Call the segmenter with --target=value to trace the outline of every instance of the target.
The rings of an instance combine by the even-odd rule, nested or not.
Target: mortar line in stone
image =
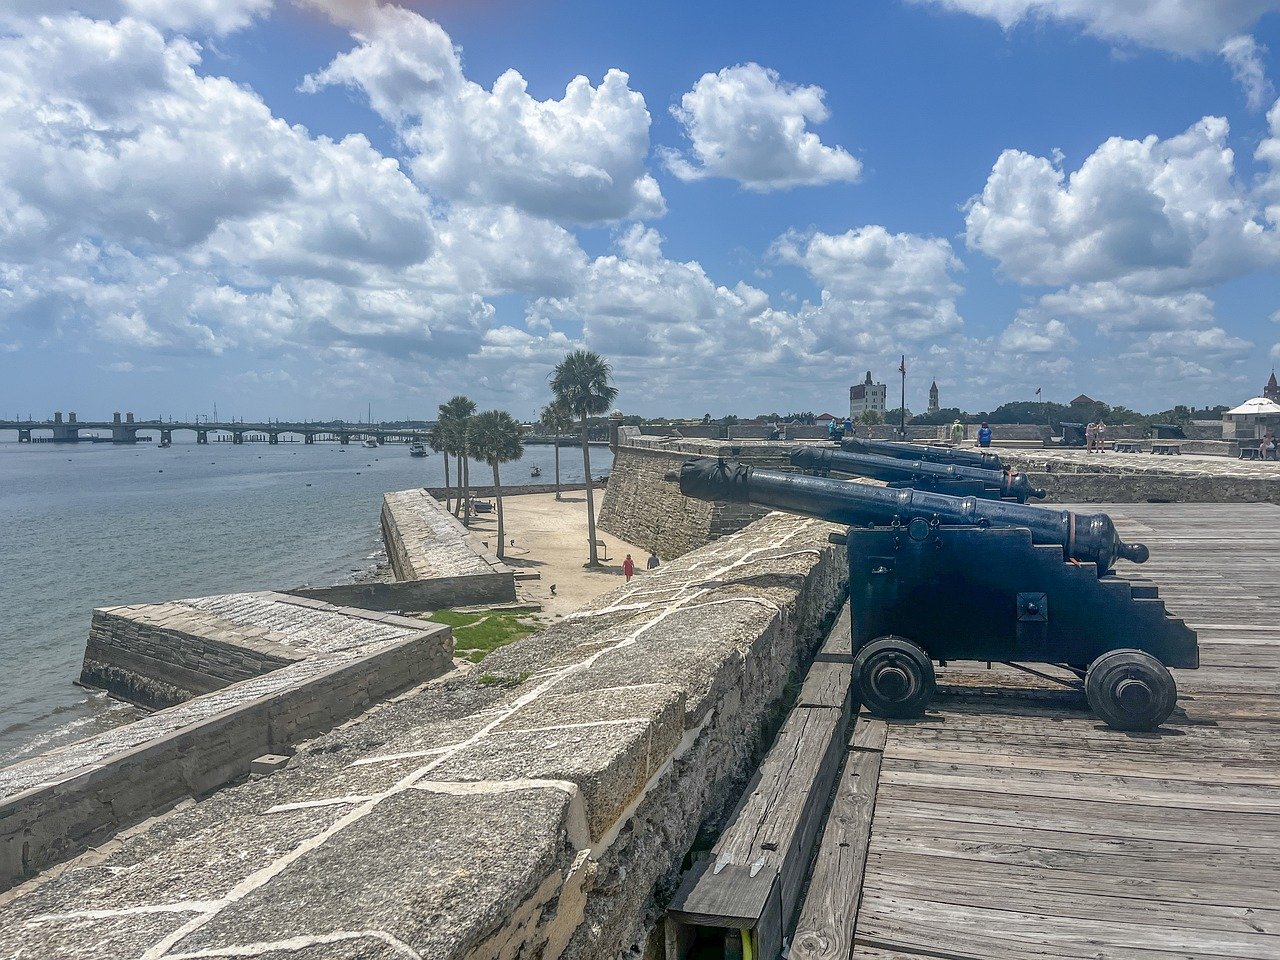
[[[257,957],[269,951],[291,951],[313,946],[320,946],[347,941],[372,938],[381,941],[401,956],[407,957],[411,960],[423,960],[422,955],[392,934],[379,930],[366,929],[357,931],[340,931],[322,935],[300,936],[278,941],[263,942],[225,947],[209,948],[192,952],[170,955],[170,960],[198,960],[202,958],[225,957]]]
[[[520,727],[495,730],[495,735],[520,734],[605,726],[624,725],[632,725],[638,723],[649,723],[650,717],[628,717],[620,718],[578,722],[525,728]]]
[[[365,795],[354,795],[352,796],[336,797],[314,800],[289,803],[272,806],[265,811],[266,815],[305,809],[318,808],[335,805],[359,803],[369,800],[371,796]]]
[[[197,912],[211,912],[219,907],[223,901],[213,900],[211,901],[183,901],[174,903],[143,905],[125,908],[85,910],[37,915],[24,922],[27,927],[45,922],[82,919],[103,919],[146,914]]]
[[[452,748],[458,744],[450,744],[420,751],[412,751],[394,754],[385,754],[362,758],[352,762],[349,766],[353,767],[379,763],[392,762],[398,760],[438,755]]]
[[[709,592],[707,588],[690,590],[685,599],[677,599],[666,609],[614,645],[604,648],[573,664],[568,665],[529,692],[514,701],[509,709],[467,739],[424,766],[413,771],[382,793],[375,795],[319,833],[303,841],[273,862],[249,875],[231,890],[217,910],[195,918],[155,944],[142,955],[141,960],[161,960],[173,946],[205,925],[225,908],[271,880],[295,861],[320,846],[347,826],[364,818],[383,800],[410,788],[430,772],[450,759],[454,754],[486,737],[497,726],[572,674],[589,667],[604,654],[634,644],[642,634],[683,608],[685,604]],[[752,560],[757,555],[780,545],[772,545],[752,550],[715,571],[717,577]],[[785,556],[809,553],[821,556],[821,550],[810,548]],[[784,543],[806,528],[807,524],[784,537]],[[171,960],[184,955],[170,955]]]

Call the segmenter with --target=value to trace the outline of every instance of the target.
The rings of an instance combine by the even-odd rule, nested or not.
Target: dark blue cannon
[[[887,441],[853,438],[846,438],[841,443],[841,449],[851,453],[870,454],[908,460],[947,464],[953,464],[995,471],[1005,470],[1006,466],[998,455],[982,451],[896,441]]]
[[[890,487],[907,487],[958,496],[971,496],[992,500],[1014,500],[1024,504],[1030,498],[1043,499],[1046,495],[1044,490],[1033,486],[1025,473],[974,467],[961,464],[902,459],[820,446],[793,447],[789,459],[793,466],[824,476],[834,472],[886,481]]]
[[[1170,716],[1176,701],[1176,686],[1168,668],[1198,668],[1198,637],[1182,620],[1169,616],[1153,584],[1135,583],[1110,574],[1117,560],[1144,563],[1150,554],[1144,545],[1124,543],[1109,516],[900,488],[896,489],[750,467],[730,461],[698,458],[667,477],[678,481],[682,494],[699,499],[747,503],[845,524],[848,555],[855,684],[861,704],[882,716],[902,718],[920,715],[935,691],[934,661],[966,660],[1056,664],[1074,672],[1095,713],[1115,728],[1137,730],[1155,729]]]

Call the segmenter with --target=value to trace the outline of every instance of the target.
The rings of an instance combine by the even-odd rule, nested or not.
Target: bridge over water
[[[139,433],[157,435],[160,441],[171,441],[175,432],[187,431],[195,434],[197,444],[208,444],[212,435],[225,434],[237,445],[248,439],[277,444],[282,436],[301,437],[305,444],[327,441],[345,444],[371,438],[381,442],[410,442],[426,440],[427,430],[367,424],[327,424],[304,422],[186,421],[136,420],[133,413],[114,413],[111,421],[79,421],[74,411],[65,417],[57,411],[50,420],[0,420],[0,431],[17,431],[19,442],[42,442],[71,443],[87,441],[105,442],[108,433],[112,444],[133,444],[139,442]]]

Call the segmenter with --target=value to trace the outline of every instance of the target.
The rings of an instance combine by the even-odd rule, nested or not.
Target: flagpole
[[[905,378],[906,374],[905,361],[905,355],[902,355],[900,367],[902,389],[901,394],[900,417],[900,440],[906,440],[905,419]]]

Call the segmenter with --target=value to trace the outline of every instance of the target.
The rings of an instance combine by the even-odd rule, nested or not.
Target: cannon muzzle
[[[943,463],[920,460],[910,460],[818,446],[804,446],[791,449],[790,462],[794,466],[824,474],[831,471],[883,480],[887,482],[927,489],[963,482],[971,487],[976,483],[986,499],[1012,499],[1024,504],[1030,498],[1042,499],[1047,495],[1044,490],[1033,486],[1025,474],[980,468],[958,463]],[[941,488],[935,492],[947,492]]]
[[[1028,528],[1035,543],[1060,545],[1065,559],[1095,563],[1101,576],[1121,558],[1137,563],[1146,562],[1150,553],[1143,544],[1124,544],[1107,514],[1083,514],[1018,503],[959,497],[907,488],[887,488],[799,474],[753,468],[733,461],[705,458],[686,461],[677,475],[682,495],[702,500],[746,503],[848,525],[888,525],[896,519],[905,524],[918,518],[951,526],[1012,527]]]

